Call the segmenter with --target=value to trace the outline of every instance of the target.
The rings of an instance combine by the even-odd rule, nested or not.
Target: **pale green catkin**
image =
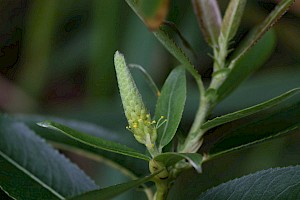
[[[123,106],[128,123],[127,129],[131,131],[138,142],[145,144],[148,149],[152,149],[154,147],[155,141],[157,137],[157,132],[155,127],[153,124],[156,122],[151,121],[151,117],[144,104],[141,96],[127,66],[123,55],[117,51],[114,56],[114,61],[118,84]]]

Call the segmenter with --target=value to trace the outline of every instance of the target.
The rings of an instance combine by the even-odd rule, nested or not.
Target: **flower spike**
[[[114,58],[115,69],[116,71],[118,84],[123,106],[125,114],[129,124],[126,128],[132,132],[137,141],[143,144],[147,147],[149,151],[154,148],[156,139],[157,137],[157,133],[156,129],[151,120],[151,117],[144,104],[141,96],[127,66],[123,55],[117,51],[116,52]]]

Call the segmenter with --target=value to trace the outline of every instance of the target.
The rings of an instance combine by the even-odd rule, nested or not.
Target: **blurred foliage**
[[[0,0],[0,15],[1,19],[0,32],[0,110],[9,113],[33,113],[54,115],[93,122],[124,134],[128,134],[125,129],[125,119],[117,91],[117,87],[113,64],[113,54],[117,48],[126,54],[127,62],[139,64],[149,71],[155,82],[161,87],[169,71],[178,64],[157,41],[124,1],[116,0],[107,1],[91,0],[50,0]],[[214,111],[213,115],[225,114],[268,99],[295,87],[300,85],[300,7],[298,2],[280,21],[275,27],[277,39],[277,45],[273,54],[264,66],[219,105]],[[298,145],[299,135],[293,134],[291,136],[231,154],[204,165],[205,174],[197,176],[203,180],[203,185],[197,187],[204,189],[243,174],[275,166],[283,166],[287,164],[295,164],[300,158]],[[175,23],[197,54],[194,60],[198,69],[206,81],[210,79],[212,71],[212,58],[208,55],[209,47],[205,44],[192,9],[191,2],[172,0],[170,4],[170,9],[167,20]],[[274,6],[274,1],[264,0],[248,1],[238,34],[234,39],[232,46],[233,49],[250,29],[261,21]],[[116,175],[115,184],[126,178],[115,171],[95,163],[91,163],[84,167],[89,174],[99,174],[97,183],[104,180],[106,186],[112,184],[106,181]],[[187,128],[194,116],[198,99],[193,80],[188,78],[188,94],[183,126]],[[147,103],[154,113],[155,98],[147,84],[139,74],[134,72],[137,83]],[[119,197],[122,199],[141,198],[140,194],[129,193]],[[228,2],[218,0],[223,14]],[[194,172],[187,172],[188,176],[184,177],[178,183],[184,182],[187,177],[194,176]],[[72,154],[72,159],[82,165],[82,161]],[[181,44],[178,36],[172,32],[176,40]],[[175,184],[174,190],[180,186]]]

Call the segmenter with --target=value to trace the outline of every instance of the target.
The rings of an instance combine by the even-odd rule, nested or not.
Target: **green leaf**
[[[222,19],[217,1],[215,0],[192,0],[193,8],[194,8],[194,12],[197,18],[199,26],[200,26],[203,34],[207,42],[212,46],[216,46],[218,43],[218,38],[220,34]]]
[[[159,151],[161,151],[163,147],[167,145],[173,138],[179,125],[182,115],[184,108],[186,97],[186,84],[185,71],[182,67],[177,67],[171,72],[166,81],[162,89],[161,94],[158,98],[155,113],[155,119],[158,120],[162,116],[167,120],[158,130],[158,139],[157,137]]]
[[[0,188],[12,197],[18,199],[63,199],[83,193],[97,188],[94,182],[88,177],[76,166],[46,143],[32,131],[23,123],[11,119],[5,116],[0,116]]]
[[[126,146],[121,144],[106,140],[93,136],[79,132],[61,124],[49,121],[44,121],[46,122],[42,122],[38,123],[38,125],[43,127],[52,129],[60,132],[74,139],[83,143],[91,146],[97,148],[112,152],[136,158],[141,159],[148,161],[150,160],[150,157],[138,152],[137,151]]]
[[[271,55],[275,47],[275,34],[273,31],[269,31],[251,50],[247,52],[247,54],[240,59],[235,63],[234,62],[234,67],[230,72],[227,78],[219,88],[217,92],[218,101],[221,101],[223,99],[237,87],[243,81],[255,71],[264,64]]]
[[[101,189],[92,191],[86,193],[70,199],[71,200],[85,200],[90,199],[105,200],[113,198],[123,193],[140,185],[151,180],[154,176],[160,172],[159,170],[158,172],[154,173],[149,176],[135,180],[125,183],[116,185]]]
[[[189,59],[182,50],[182,49],[178,47],[176,43],[172,40],[164,30],[160,27],[159,29],[153,32],[155,36],[171,54],[183,65],[186,69],[195,79],[199,88],[200,92],[204,92],[204,87],[200,75],[194,67],[190,60]],[[142,17],[137,4],[138,3],[133,0],[126,0],[127,3],[133,10],[138,16],[138,17],[142,19]]]
[[[265,19],[260,25],[253,29],[244,41],[242,47],[238,49],[238,50],[234,55],[232,59],[232,63],[230,67],[230,68],[234,68],[234,63],[238,60],[249,50],[256,44],[258,40],[260,40],[265,33],[276,23],[289,8],[295,1],[296,0],[281,0],[275,8]]]
[[[222,37],[224,37],[226,43],[228,43],[235,35],[238,29],[244,10],[247,0],[231,0],[226,10],[226,12],[223,20],[221,29]]]
[[[265,199],[291,199],[299,199],[300,197],[299,193],[300,189],[300,166],[289,166],[291,167],[269,169],[260,171],[240,178],[229,181],[207,191],[199,196],[196,200],[209,200],[213,199],[215,200],[232,199],[258,200]]]
[[[242,118],[261,111],[272,107],[286,100],[296,94],[300,91],[300,88],[296,88],[294,89],[289,91],[279,96],[259,104],[239,111],[224,115],[225,116],[217,117],[204,123],[201,127],[203,129],[208,130],[214,127]]]
[[[202,173],[201,172],[202,156],[200,154],[196,153],[183,153],[167,152],[169,153],[164,153],[160,154],[153,159],[155,160],[164,163],[165,166],[168,167],[174,165],[181,160],[185,159],[195,168],[198,173]]]
[[[7,195],[3,190],[2,191],[0,187],[0,199],[3,200],[13,200],[13,198],[9,196],[8,197],[8,193]]]
[[[300,107],[299,96],[298,94],[297,102],[287,106],[276,106],[280,108],[269,109],[264,112],[260,112],[251,116],[230,122],[220,126],[215,130],[209,134],[205,135],[203,144],[200,150],[203,153],[207,154],[206,160],[243,148],[283,135],[287,134],[294,130],[298,129],[300,126]]]
[[[162,28],[161,28],[154,32],[153,33],[157,39],[161,42],[166,49],[186,68],[187,72],[188,71],[195,77],[200,77],[200,76],[189,59],[185,54],[181,48],[177,46],[177,45]]]
[[[38,134],[53,144],[57,148],[69,151],[94,160],[98,162],[103,162],[111,167],[115,168],[125,175],[131,178],[135,178],[141,176],[143,176],[148,173],[148,164],[144,160],[136,159],[132,157],[125,156],[111,152],[92,147],[90,145],[84,144],[65,135],[54,131],[37,126],[36,123],[47,120],[55,121],[62,124],[95,137],[105,138],[108,140],[124,144],[132,148],[137,149],[142,152],[145,151],[145,147],[136,142],[134,138],[127,135],[122,132],[121,133],[108,130],[94,124],[86,122],[74,120],[58,118],[49,116],[29,115],[19,115],[21,114],[13,116],[18,120],[23,122],[27,125]]]

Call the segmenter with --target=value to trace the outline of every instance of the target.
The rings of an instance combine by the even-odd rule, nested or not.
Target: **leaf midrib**
[[[162,145],[163,139],[166,134],[166,131],[168,127],[169,121],[170,123],[170,117],[169,119],[171,107],[171,101],[174,93],[174,89],[177,84],[177,79],[174,85],[173,83],[172,89],[171,87],[171,92],[169,96],[168,103],[168,107],[166,119],[167,119],[166,124],[164,127],[164,129],[161,139],[160,143],[160,147],[158,148],[161,148],[165,145]]]
[[[60,199],[63,200],[65,199],[62,195],[57,192],[52,188],[48,185],[42,181],[37,177],[29,171],[20,165],[15,161],[9,157],[3,152],[0,149],[0,156],[4,158],[7,162],[11,163],[12,165],[16,167],[31,178],[46,189],[52,193]]]

